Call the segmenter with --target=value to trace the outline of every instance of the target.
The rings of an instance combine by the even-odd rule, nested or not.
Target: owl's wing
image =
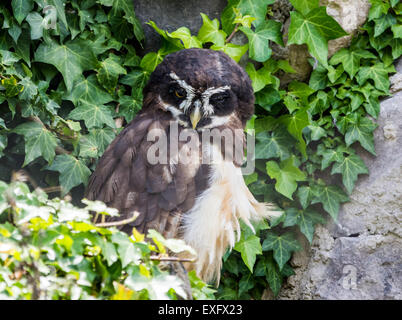
[[[173,165],[169,158],[167,164],[150,164],[147,159],[148,150],[154,142],[147,141],[148,132],[153,129],[160,129],[166,132],[169,124],[169,120],[150,112],[143,112],[136,117],[115,139],[106,150],[90,178],[86,193],[86,197],[91,200],[101,200],[111,207],[118,209],[120,213],[119,217],[109,218],[105,221],[123,220],[131,217],[135,211],[140,215],[132,222],[121,227],[123,231],[131,233],[133,226],[142,233],[152,228],[157,230],[169,238],[177,236],[182,213],[188,211],[194,204],[196,195],[205,188],[206,174],[201,167],[194,164],[183,166],[178,163]]]

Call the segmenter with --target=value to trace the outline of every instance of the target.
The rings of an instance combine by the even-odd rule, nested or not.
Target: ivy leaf
[[[343,183],[347,190],[349,194],[352,192],[356,181],[359,174],[369,174],[368,170],[365,164],[362,159],[358,156],[354,154],[348,156],[343,158],[342,161],[335,163],[332,169],[331,174],[338,173],[342,174],[342,179]]]
[[[40,45],[35,53],[35,61],[50,64],[56,67],[62,75],[68,91],[71,91],[74,81],[80,79],[83,71],[88,70],[95,69],[97,61],[87,41],[76,39],[72,41],[69,41],[62,45],[60,45],[54,42],[47,43],[43,43]]]
[[[127,96],[125,95],[119,98],[119,104],[120,102],[119,110],[118,114],[124,116],[127,122],[129,122],[133,119],[135,115],[142,107],[142,94],[141,94],[136,97],[132,96]]]
[[[99,82],[108,92],[113,94],[116,88],[117,83],[119,75],[126,74],[126,71],[120,64],[117,60],[117,56],[111,55],[106,59],[99,63],[99,68],[97,71],[97,78]]]
[[[40,39],[43,36],[44,20],[42,16],[38,13],[36,12],[32,12],[27,15],[26,19],[30,26],[31,41],[32,40]]]
[[[365,84],[363,83],[369,79],[372,79],[376,88],[386,93],[387,93],[390,85],[390,83],[388,75],[388,71],[383,63],[379,62],[371,66],[367,66],[361,67],[357,75],[357,79],[360,85]]]
[[[242,236],[240,240],[235,244],[234,249],[235,250],[241,253],[241,256],[244,262],[249,269],[252,274],[253,270],[253,267],[255,263],[257,254],[262,254],[262,250],[260,242],[260,238],[256,236],[253,234],[250,235],[246,238],[244,238],[244,234],[242,232]]]
[[[288,44],[307,44],[310,53],[321,63],[326,67],[327,63],[328,48],[327,44],[328,40],[335,39],[347,35],[347,34],[331,16],[327,15],[325,7],[318,7],[310,11],[305,15],[302,14],[296,11],[291,12],[291,23],[289,29],[289,37]]]
[[[16,127],[13,132],[24,136],[25,144],[25,158],[23,166],[28,164],[41,155],[48,163],[51,163],[55,156],[55,149],[57,145],[57,140],[55,136],[48,130],[43,126],[36,122],[26,122]]]
[[[278,295],[282,285],[282,276],[277,264],[274,261],[271,255],[268,255],[264,261],[265,265],[266,273],[266,278],[270,288],[276,297]]]
[[[257,141],[255,157],[257,159],[269,159],[275,157],[279,157],[282,161],[290,157],[290,150],[289,146],[292,145],[293,139],[289,134],[285,128],[282,126],[277,129],[271,132],[265,131],[261,132],[256,135]]]
[[[141,256],[141,254],[139,250],[125,234],[120,233],[116,233],[112,235],[111,239],[116,245],[117,243],[117,251],[122,263],[122,268],[126,267],[129,263],[139,264]]]
[[[324,185],[315,185],[313,191],[314,189],[314,198],[312,201],[313,204],[318,203],[322,203],[323,207],[331,216],[336,221],[339,212],[340,204],[341,203],[349,201],[348,197],[338,186],[330,185],[328,186]]]
[[[175,31],[170,34],[171,37],[179,39],[183,42],[184,48],[202,48],[202,44],[200,40],[197,39],[197,37],[191,35],[191,34],[190,30],[186,27],[181,27]]]
[[[303,14],[306,14],[311,11],[311,10],[319,7],[319,0],[290,0],[291,3],[296,10]]]
[[[286,214],[285,219],[283,223],[283,227],[290,227],[295,225],[299,225],[300,230],[306,237],[311,244],[313,239],[314,231],[314,225],[317,223],[325,223],[325,219],[320,214],[315,211],[311,210],[299,210],[295,208],[290,208],[286,210]]]
[[[319,155],[323,157],[321,163],[321,170],[325,170],[332,162],[341,162],[344,157],[344,153],[350,153],[350,151],[344,146],[338,146],[336,149],[332,148],[327,148],[323,145],[325,144],[320,144],[317,148],[317,155]]]
[[[239,291],[238,295],[240,296],[251,289],[255,286],[255,280],[252,273],[248,273],[248,274],[243,275],[239,282]]]
[[[202,43],[206,43],[211,42],[219,46],[224,46],[226,37],[226,33],[222,30],[219,29],[219,23],[218,19],[210,20],[208,16],[203,13],[200,13],[203,21],[203,24],[200,29],[197,37]]]
[[[161,54],[160,50],[157,52],[151,52],[146,54],[142,59],[140,63],[140,67],[146,71],[150,73],[154,71],[158,64],[162,62],[163,58],[162,54]]]
[[[306,177],[304,172],[294,165],[294,159],[293,157],[286,160],[280,162],[280,166],[274,161],[270,161],[266,163],[266,170],[268,174],[271,178],[276,180],[275,187],[277,191],[293,201],[292,195],[297,187],[297,181],[305,181]]]
[[[265,251],[269,250],[273,250],[274,252],[273,256],[275,260],[278,264],[280,271],[285,264],[290,258],[292,252],[300,250],[301,248],[298,242],[294,237],[292,233],[288,232],[280,235],[273,231],[269,231],[262,245],[262,249]]]
[[[50,167],[47,168],[50,170],[57,171],[60,173],[59,180],[60,184],[63,188],[63,194],[65,194],[74,187],[79,185],[82,183],[86,185],[91,172],[83,162],[70,155],[63,154],[55,157],[54,161]]]
[[[11,4],[15,19],[16,19],[19,24],[23,21],[30,11],[32,11],[34,4],[32,0],[12,0]]]
[[[65,99],[72,101],[76,105],[81,100],[90,103],[102,105],[112,101],[113,100],[112,96],[108,93],[103,90],[99,85],[94,74],[92,74],[87,78],[83,78],[76,82],[73,89]]]
[[[397,23],[396,19],[393,14],[389,13],[377,19],[374,19],[375,24],[374,31],[374,37],[378,37],[379,36],[388,28]]]
[[[314,196],[314,194],[313,190],[309,185],[305,185],[298,188],[296,194],[299,199],[300,204],[301,204],[303,209],[305,209],[308,207],[312,200]]]
[[[85,136],[81,136],[79,143],[80,149],[79,156],[82,157],[87,157],[94,158],[98,156],[98,147],[96,139],[93,136],[89,135],[83,135]]]
[[[282,38],[282,35],[280,31],[281,27],[281,23],[277,22],[273,20],[268,20],[259,24],[255,31],[251,30],[250,28],[242,27],[239,28],[247,37],[249,41],[249,57],[254,60],[259,62],[263,62],[269,59],[271,55],[272,51],[269,46],[269,40],[271,40],[283,46],[284,46]]]
[[[267,12],[267,6],[274,3],[276,1],[274,0],[240,0],[237,6],[237,7],[240,11],[242,15],[249,15],[257,20],[253,20],[253,24],[256,28],[257,27],[262,23],[264,22]]]
[[[265,67],[260,68],[257,71],[252,63],[248,63],[246,67],[246,71],[250,77],[252,81],[252,85],[254,92],[257,92],[263,89],[266,85],[271,83],[271,75],[267,70]]]
[[[376,155],[375,151],[374,142],[373,131],[376,126],[370,119],[366,118],[359,118],[348,125],[347,130],[345,136],[345,141],[348,146],[357,141],[359,141],[362,147],[374,155]]]
[[[306,143],[303,137],[302,133],[304,128],[310,124],[309,119],[307,111],[307,107],[299,110],[292,115],[286,115],[280,118],[280,121],[285,124],[289,133],[298,141],[297,146],[301,153],[307,158],[306,149]]]
[[[255,102],[263,108],[268,111],[270,111],[272,106],[273,105],[281,100],[281,98],[279,92],[271,85],[269,85],[255,94],[256,101]]]
[[[113,120],[111,108],[104,105],[100,105],[81,100],[80,99],[79,106],[71,111],[68,117],[74,120],[84,120],[85,124],[89,130],[94,127],[101,127],[105,124],[112,128],[115,128],[115,124]]]
[[[112,142],[116,135],[113,129],[109,128],[105,127],[107,128],[103,128],[91,129],[89,134],[92,137],[96,140],[96,142],[99,154],[102,154],[106,149],[111,142]]]
[[[227,43],[223,46],[219,46],[215,45],[211,46],[212,51],[213,50],[220,50],[224,52],[234,60],[237,62],[239,62],[241,58],[247,51],[249,47],[248,44],[242,45],[238,45],[231,43]]]

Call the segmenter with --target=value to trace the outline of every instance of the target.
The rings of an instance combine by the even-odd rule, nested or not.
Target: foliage
[[[39,189],[31,193],[27,185],[20,182],[8,184],[0,181],[0,219],[4,221],[8,216],[10,221],[0,225],[0,299],[175,299],[186,296],[179,278],[161,269],[159,261],[152,258],[165,256],[168,248],[176,253],[187,251],[194,253],[193,249],[189,247],[181,240],[166,240],[154,230],[150,230],[149,236],[157,245],[145,241],[145,236],[134,230],[130,237],[114,228],[105,228],[91,224],[89,210],[104,215],[116,215],[118,210],[107,208],[102,202],[85,200],[86,208],[78,208],[63,200],[56,198],[49,200],[45,192]],[[194,298],[203,299],[211,298],[213,290],[209,288],[192,273],[190,277]]]
[[[308,83],[293,81],[287,86],[280,83],[278,74],[294,72],[287,61],[272,58],[272,42],[284,47],[282,25],[272,19],[270,7],[275,0],[229,0],[220,20],[201,14],[203,24],[197,35],[192,35],[188,28],[182,27],[172,32],[161,30],[153,21],[148,23],[161,37],[161,48],[142,57],[136,54],[144,37],[130,0],[47,1],[56,8],[58,18],[55,29],[49,28],[52,12],[41,12],[46,5],[44,0],[13,1],[9,4],[0,4],[0,77],[0,157],[0,179],[10,180],[10,173],[23,167],[32,180],[44,188],[61,184],[63,196],[69,192],[79,200],[89,175],[106,147],[120,130],[120,124],[129,122],[142,105],[142,90],[150,74],[167,54],[184,48],[201,47],[222,50],[238,62],[248,59],[245,68],[251,78],[256,98],[255,114],[246,127],[256,131],[256,172],[245,178],[251,191],[259,200],[275,202],[285,213],[268,225],[264,222],[257,226],[255,235],[243,225],[243,232],[233,251],[225,256],[222,280],[216,296],[221,299],[259,299],[267,285],[277,295],[283,280],[294,272],[288,263],[291,253],[301,248],[294,231],[299,230],[311,244],[315,225],[324,222],[327,214],[336,220],[341,202],[346,202],[359,175],[369,172],[354,148],[359,145],[375,156],[373,132],[379,112],[379,98],[389,94],[389,74],[394,72],[393,61],[402,55],[402,4],[397,1],[372,0],[368,20],[349,47],[340,50],[328,60],[328,41],[347,34],[317,1],[291,0],[293,6],[287,44],[306,44],[312,57],[311,63],[314,68]],[[243,34],[249,41],[241,46],[231,42],[235,34]]]

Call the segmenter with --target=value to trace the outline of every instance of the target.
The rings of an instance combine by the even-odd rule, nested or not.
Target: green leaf
[[[252,63],[248,63],[246,67],[246,71],[250,77],[252,81],[252,85],[254,92],[257,92],[264,88],[267,84],[271,83],[271,75],[269,71],[264,67],[257,70],[255,68],[253,64]]]
[[[280,235],[273,231],[269,231],[263,243],[262,247],[264,251],[270,250],[274,251],[273,257],[278,264],[280,271],[285,264],[290,258],[292,252],[300,250],[301,248],[297,240],[295,239],[293,234],[289,232]]]
[[[95,138],[99,154],[102,154],[106,149],[111,142],[112,142],[116,135],[113,129],[109,128],[105,128],[91,129],[90,132],[90,136],[91,136]]]
[[[270,111],[272,106],[273,105],[281,100],[281,98],[279,92],[271,85],[269,85],[255,94],[256,101],[255,102],[263,108],[268,111]]]
[[[349,201],[348,196],[337,186],[332,185],[328,186],[317,185],[313,188],[315,197],[311,203],[322,203],[323,207],[331,216],[336,221],[339,212],[340,204],[341,203]]]
[[[255,281],[252,273],[248,273],[248,274],[243,275],[239,282],[239,291],[238,295],[240,296],[251,289],[255,286]]]
[[[295,225],[299,225],[300,230],[306,237],[311,244],[313,239],[314,231],[314,225],[317,223],[325,223],[325,219],[320,214],[315,211],[311,210],[299,210],[295,208],[290,208],[286,210],[286,215],[285,219],[283,223],[283,227],[290,227]]]
[[[183,42],[184,48],[202,48],[202,44],[200,40],[196,37],[191,35],[191,34],[190,30],[186,27],[181,27],[175,31],[170,34],[171,37],[179,39]]]
[[[256,148],[255,159],[269,159],[275,157],[279,157],[282,161],[290,157],[290,150],[289,146],[291,146],[294,140],[283,126],[282,126],[271,132],[266,131],[258,133],[256,136],[257,141]]]
[[[56,67],[63,76],[68,92],[73,88],[74,81],[81,79],[83,71],[88,70],[95,69],[97,61],[88,42],[80,39],[76,39],[72,41],[69,41],[62,45],[60,45],[54,42],[47,43],[43,43],[40,45],[35,53],[35,61],[50,64]]]
[[[118,233],[113,234],[111,239],[116,245],[117,243],[117,252],[121,260],[122,266],[124,268],[131,263],[135,264],[135,265],[139,264],[141,256],[141,254],[139,248],[135,247],[131,240],[129,239],[127,235],[120,232]]]
[[[55,159],[51,166],[47,169],[60,172],[59,180],[60,184],[63,188],[63,194],[65,194],[74,187],[79,185],[82,183],[86,185],[91,172],[83,162],[70,155],[64,154],[55,157]]]
[[[121,97],[120,96],[119,101],[120,105],[118,114],[124,116],[127,122],[129,122],[133,119],[135,115],[142,107],[142,95],[138,96],[139,97],[127,96],[125,95]]]
[[[268,20],[259,24],[257,28],[253,32],[250,28],[242,27],[239,28],[247,37],[249,41],[249,57],[254,60],[259,62],[263,62],[269,59],[271,55],[272,51],[269,46],[269,39],[283,46],[282,35],[280,31],[281,27],[280,23],[273,20]]]
[[[296,10],[305,15],[306,14],[311,11],[311,10],[319,7],[319,0],[290,0],[291,3]]]
[[[327,15],[325,7],[320,7],[313,9],[304,15],[296,11],[291,12],[291,23],[289,29],[289,37],[288,44],[307,44],[310,53],[320,62],[325,66],[327,66],[327,62],[328,48],[327,44],[328,40],[335,39],[347,35],[347,34],[331,16]]]
[[[383,63],[379,62],[371,66],[367,66],[361,67],[357,75],[357,79],[360,85],[365,84],[363,83],[369,79],[372,79],[376,88],[388,94],[390,83],[388,75],[388,71]]]
[[[22,21],[23,21],[30,11],[32,11],[34,4],[32,0],[11,0],[11,4],[15,18],[20,25]]]
[[[111,108],[104,105],[100,105],[81,100],[80,101],[79,106],[71,111],[68,117],[74,120],[84,120],[85,124],[89,130],[94,127],[101,127],[105,124],[112,128],[115,128],[115,124],[113,120]]]
[[[210,20],[207,15],[203,14],[205,13],[200,13],[203,21],[203,24],[200,29],[197,37],[202,43],[206,43],[211,42],[219,46],[224,46],[225,42],[226,34],[224,31],[219,29],[219,23],[218,19]]]
[[[160,49],[157,53],[153,52],[147,53],[142,59],[140,63],[140,67],[148,72],[153,72],[159,63],[161,63],[163,59],[163,57],[160,51]]]
[[[113,94],[115,91],[119,75],[126,74],[126,70],[121,66],[119,61],[117,61],[117,57],[111,54],[108,58],[103,61],[99,62],[99,67],[97,70],[97,78],[99,82],[108,92]]]
[[[260,238],[252,234],[246,238],[245,239],[243,233],[240,241],[235,244],[234,250],[235,250],[241,253],[241,256],[244,262],[251,272],[253,272],[253,267],[255,263],[257,254],[262,254],[262,250],[260,242]]]
[[[294,165],[294,159],[293,157],[286,160],[280,162],[280,166],[274,161],[270,161],[266,163],[266,170],[268,174],[271,178],[276,180],[275,187],[277,191],[293,201],[292,195],[297,187],[297,181],[304,181],[306,178],[305,173],[300,170],[299,168]]]
[[[389,13],[377,19],[374,19],[375,24],[374,31],[374,37],[377,37],[381,35],[385,30],[393,25],[395,25],[397,22],[393,14]]]
[[[90,103],[102,105],[112,101],[113,100],[112,96],[101,88],[98,83],[95,75],[91,74],[88,78],[82,78],[78,81],[74,83],[74,88],[65,99],[72,101],[76,106],[80,100]]]
[[[353,154],[343,158],[343,160],[335,163],[332,169],[331,174],[338,173],[342,174],[342,179],[343,183],[347,190],[349,194],[352,192],[356,181],[359,174],[369,174],[368,170],[362,159],[357,155]]]
[[[242,45],[238,45],[231,43],[227,43],[223,46],[212,45],[210,49],[215,50],[220,50],[224,52],[234,60],[237,62],[239,62],[241,58],[247,51],[249,47],[248,44]]]
[[[249,15],[257,19],[253,21],[253,26],[257,27],[266,20],[265,19],[265,18],[267,14],[267,6],[274,3],[276,1],[274,0],[240,0],[237,6],[237,7],[240,11],[242,15]]]
[[[345,141],[348,146],[357,141],[359,141],[362,147],[374,155],[376,155],[375,151],[374,142],[373,131],[376,126],[370,119],[366,118],[359,118],[352,123],[348,125],[347,130],[345,136]]]
[[[303,209],[306,209],[310,204],[314,196],[313,190],[309,185],[305,185],[299,187],[296,194]]]
[[[301,153],[307,158],[306,149],[306,143],[303,137],[302,133],[304,128],[310,124],[309,117],[307,112],[307,108],[299,110],[292,115],[287,115],[280,118],[280,121],[285,124],[289,133],[298,141],[297,146]]]
[[[320,144],[317,148],[317,155],[319,155],[323,157],[321,163],[321,169],[322,171],[326,169],[332,162],[341,162],[344,157],[344,153],[350,153],[350,152],[346,147],[342,145],[337,147],[336,149],[332,148],[327,148],[323,145],[325,144]]]
[[[23,166],[28,164],[41,155],[48,163],[51,163],[55,156],[55,148],[57,145],[57,140],[55,136],[48,130],[43,126],[36,122],[26,122],[14,128],[13,132],[24,136],[25,142],[25,158]]]
[[[31,40],[33,40],[40,39],[43,35],[44,24],[44,20],[42,16],[38,13],[36,12],[32,12],[27,15],[26,19],[30,26],[30,30]]]
[[[276,297],[278,295],[282,285],[282,276],[277,264],[274,261],[271,255],[270,255],[265,258],[264,262],[266,271],[266,278],[270,288]]]
[[[86,136],[81,136],[79,143],[80,149],[79,156],[82,157],[89,157],[94,158],[98,156],[98,147],[96,139],[93,136],[89,135],[84,135]]]

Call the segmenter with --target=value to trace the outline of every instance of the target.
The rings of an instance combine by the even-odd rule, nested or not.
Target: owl
[[[254,111],[254,97],[250,79],[245,71],[233,60],[221,51],[191,48],[169,54],[155,69],[143,91],[143,107],[133,120],[127,125],[107,148],[90,178],[86,193],[87,199],[104,201],[108,206],[118,209],[120,214],[119,218],[130,222],[120,225],[121,230],[131,234],[133,227],[144,234],[150,229],[155,229],[168,238],[181,238],[197,252],[197,261],[188,265],[187,269],[195,269],[200,278],[208,282],[219,279],[223,255],[234,246],[240,235],[240,220],[252,227],[250,221],[262,219],[275,214],[270,204],[257,202],[247,187],[241,173],[245,141],[244,128]],[[224,132],[220,139],[214,138]],[[129,219],[137,215],[136,220]]]

